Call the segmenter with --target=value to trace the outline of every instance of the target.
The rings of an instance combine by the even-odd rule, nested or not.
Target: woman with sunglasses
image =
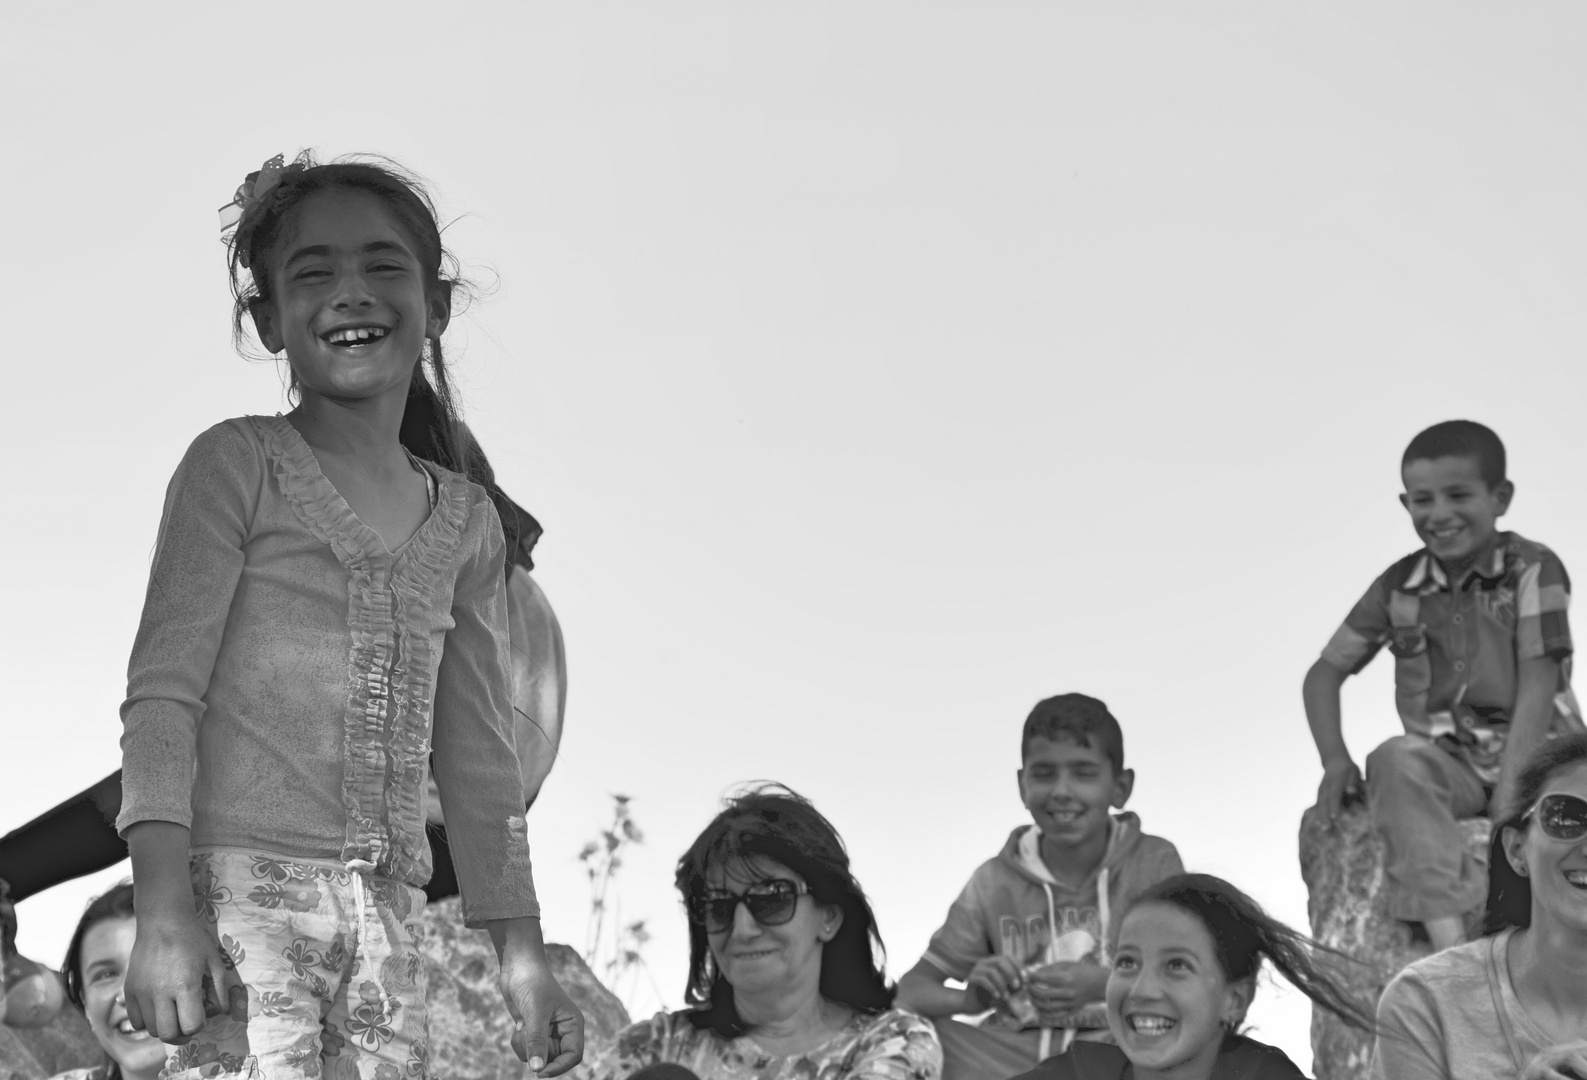
[[[1519,778],[1515,812],[1496,827],[1490,866],[1490,889],[1485,938],[1435,954],[1406,968],[1387,987],[1378,1006],[1379,1033],[1371,1074],[1374,1080],[1486,1080],[1513,1076],[1525,1080],[1587,1080],[1587,734],[1573,734],[1549,741],[1532,755]]]
[[[702,1080],[789,1080],[813,1076],[825,1080],[939,1080],[942,1054],[931,1023],[892,1005],[893,993],[878,964],[881,942],[868,901],[850,870],[847,853],[835,830],[808,801],[783,787],[766,785],[728,799],[725,807],[678,862],[676,882],[688,914],[691,952],[685,999],[690,1008],[630,1026],[588,1068],[589,1080],[626,1080],[644,1068],[650,1078],[661,1065],[686,1068]]]

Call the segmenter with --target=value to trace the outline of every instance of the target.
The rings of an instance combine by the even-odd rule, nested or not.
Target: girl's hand
[[[516,1055],[540,1076],[551,1077],[563,1074],[583,1060],[585,1019],[556,981],[546,957],[538,918],[519,918],[486,924],[498,949],[500,968],[499,984],[509,1012],[518,1025],[510,1042]]]
[[[184,1043],[202,1028],[208,1015],[220,1014],[236,1004],[235,981],[218,949],[190,912],[139,918],[124,989],[129,1022],[134,1028],[146,1030],[165,1043]]]
[[[1578,1040],[1550,1047],[1540,1052],[1529,1061],[1520,1076],[1520,1080],[1587,1080],[1587,1040]]]

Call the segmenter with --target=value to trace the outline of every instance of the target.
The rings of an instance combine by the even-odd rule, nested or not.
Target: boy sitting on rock
[[[1385,841],[1389,912],[1395,919],[1422,924],[1435,951],[1464,941],[1464,914],[1482,905],[1487,890],[1483,868],[1465,853],[1459,819],[1509,807],[1519,763],[1550,733],[1581,728],[1582,720],[1570,687],[1569,581],[1563,566],[1549,548],[1495,528],[1513,498],[1502,442],[1493,431],[1473,421],[1455,420],[1434,425],[1413,438],[1402,459],[1403,503],[1424,548],[1393,564],[1366,592],[1306,675],[1303,691],[1306,714],[1325,769],[1317,804],[1331,816],[1361,789],[1361,777],[1342,739],[1339,688],[1386,644],[1395,657],[1396,702],[1406,733],[1383,742],[1367,759],[1366,794],[1373,822]]]
[[[1107,1038],[1107,1021],[1103,1000],[1116,924],[1109,914],[1121,912],[1138,892],[1183,870],[1179,855],[1169,841],[1142,833],[1134,813],[1109,814],[1110,808],[1122,809],[1133,791],[1133,771],[1125,769],[1121,728],[1102,702],[1082,694],[1067,694],[1040,701],[1023,724],[1022,765],[1017,774],[1020,797],[1035,822],[1014,830],[999,854],[976,869],[918,963],[899,981],[897,1002],[935,1020],[944,1055],[943,1080],[981,1080],[1018,1074],[1066,1048],[1075,1037]],[[979,1013],[996,1008],[978,1027],[951,1020],[952,1015]],[[965,982],[963,990],[944,985],[949,978]]]

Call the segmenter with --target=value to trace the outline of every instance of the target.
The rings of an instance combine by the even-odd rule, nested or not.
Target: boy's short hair
[[[1039,738],[1055,741],[1067,737],[1083,747],[1100,749],[1106,756],[1117,774],[1124,769],[1124,753],[1122,731],[1119,724],[1102,701],[1084,694],[1070,693],[1044,699],[1034,707],[1024,723],[1021,748],[1022,761],[1027,757],[1032,740]]]
[[[1494,431],[1482,424],[1467,420],[1450,420],[1433,425],[1415,436],[1402,456],[1402,468],[1413,461],[1452,457],[1472,459],[1477,463],[1481,478],[1490,489],[1496,487],[1506,480],[1506,453],[1503,443]]]

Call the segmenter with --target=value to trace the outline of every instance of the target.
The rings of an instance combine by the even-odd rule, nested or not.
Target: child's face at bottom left
[[[407,389],[427,337],[440,336],[449,315],[444,298],[427,296],[424,270],[414,241],[378,197],[368,192],[333,188],[309,196],[294,210],[290,228],[270,255],[271,300],[256,307],[255,318],[262,342],[273,352],[284,350],[302,391],[339,401],[366,399],[388,394],[406,400]]]
[[[130,917],[104,919],[89,927],[82,940],[80,966],[84,1012],[94,1036],[101,1046],[118,1064],[125,1078],[152,1077],[162,1069],[166,1060],[166,1050],[163,1044],[145,1031],[132,1029],[128,1020],[123,986],[136,934],[135,920]]]
[[[1133,1065],[1138,1080],[1210,1077],[1226,1031],[1243,1020],[1253,989],[1250,980],[1228,981],[1218,960],[1211,935],[1198,917],[1173,904],[1146,902],[1129,911],[1121,925],[1119,943],[1105,994],[1109,1023],[1118,1044]]]

